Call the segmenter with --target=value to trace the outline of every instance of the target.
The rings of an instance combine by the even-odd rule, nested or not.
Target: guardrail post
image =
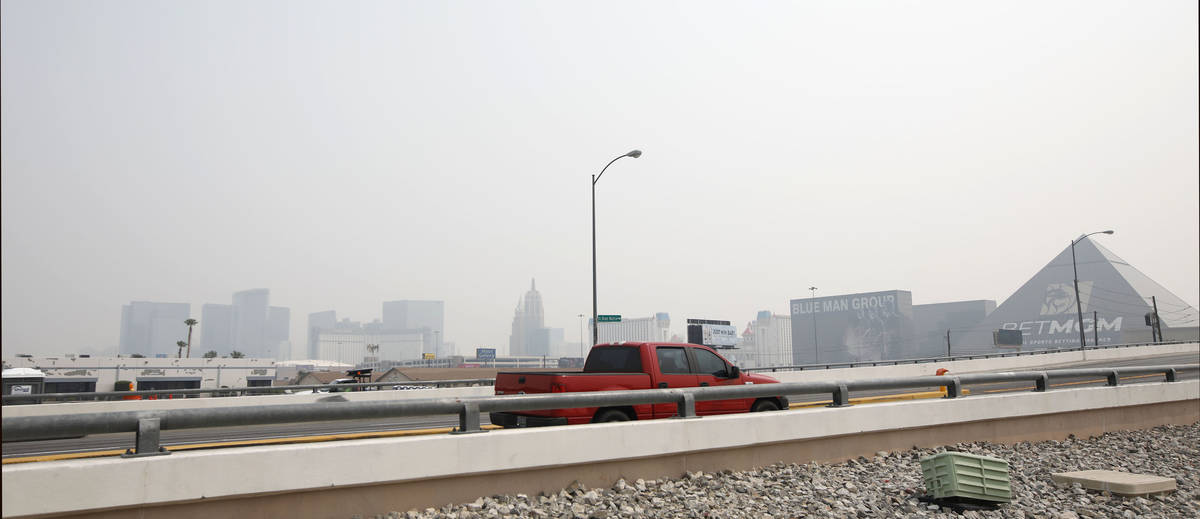
[[[135,443],[135,447],[136,451],[127,450],[121,457],[126,458],[167,455],[172,453],[159,445],[160,435],[160,418],[142,418],[138,420],[138,428],[136,432]]]
[[[459,427],[450,434],[468,434],[486,432],[480,428],[480,413],[478,403],[468,401],[462,403],[462,408],[459,414]]]
[[[1035,392],[1044,392],[1048,390],[1049,386],[1049,377],[1047,373],[1041,372],[1038,377],[1035,381]]]
[[[962,391],[962,385],[961,380],[957,377],[951,377],[947,383],[946,388],[946,394],[944,398],[956,398],[960,396]]]
[[[1115,386],[1119,385],[1119,379],[1117,370],[1109,370],[1106,376],[1107,380],[1107,386]]]
[[[695,409],[695,396],[689,392],[681,392],[680,398],[677,404],[677,414],[676,418],[698,418]]]
[[[1177,370],[1174,368],[1170,368],[1165,371],[1165,382],[1176,382],[1178,377]]]
[[[844,407],[849,406],[849,391],[845,383],[839,382],[837,387],[832,394],[832,403],[828,407]]]

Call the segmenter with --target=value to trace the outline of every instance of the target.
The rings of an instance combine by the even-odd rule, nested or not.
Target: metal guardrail
[[[808,394],[831,394],[833,407],[849,406],[851,391],[946,387],[946,398],[960,398],[964,385],[1020,381],[1033,382],[1034,391],[1048,391],[1051,380],[1090,377],[1104,377],[1108,386],[1118,386],[1121,376],[1162,374],[1167,382],[1177,381],[1179,372],[1200,371],[1200,364],[1166,366],[1148,366],[970,374],[954,376],[931,376],[845,381],[764,384],[670,389],[659,389],[458,398],[438,398],[359,402],[333,401],[299,404],[241,406],[228,408],[139,411],[3,418],[1,431],[4,442],[77,437],[93,434],[136,432],[135,449],[126,453],[126,457],[169,454],[159,443],[160,430],[211,427],[458,414],[460,420],[456,433],[480,433],[480,413],[577,408],[595,408],[666,403],[676,403],[678,418],[696,418],[695,401],[762,398]]]
[[[5,405],[11,404],[78,401],[106,401],[129,399],[153,399],[159,397],[175,398],[180,397],[188,398],[202,395],[217,396],[234,396],[280,394],[310,390],[368,390],[390,386],[428,386],[436,388],[494,384],[494,379],[490,378],[431,381],[411,381],[313,385],[275,386],[262,386],[231,388],[213,388],[158,390],[35,394],[31,395],[4,395],[1,402]],[[1096,346],[1080,348],[1040,350],[1021,352],[963,355],[940,357],[785,366],[742,369],[748,372],[761,372],[794,371],[930,363],[951,361],[1028,356],[1077,351],[1121,348],[1170,344],[1184,344],[1196,341],[1162,341]]]
[[[1198,341],[1161,341],[1153,342],[1132,343],[1055,349],[1036,350],[1020,352],[1014,352],[960,355],[906,359],[850,362],[767,367],[755,368],[745,368],[741,371],[756,372],[798,371],[828,369],[915,364],[967,360],[1031,356],[1058,353],[1124,348],[1146,346],[1194,343]]]
[[[373,390],[382,390],[397,386],[410,390],[412,385],[433,388],[494,385],[494,378],[431,381],[407,381],[337,384],[278,386],[259,386],[232,388],[212,388],[124,391],[65,393],[53,393],[22,395],[4,395],[2,399],[4,405],[11,404],[76,401],[112,401],[129,399],[190,398],[204,395],[215,396],[233,396],[283,394],[294,393],[298,391],[315,391],[326,390],[330,392]]]

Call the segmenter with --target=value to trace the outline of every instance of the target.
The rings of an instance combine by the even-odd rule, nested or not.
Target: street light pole
[[[1099,231],[1086,234],[1075,240],[1071,241],[1071,250],[1074,281],[1074,287],[1077,309],[1077,324],[1079,331],[1081,349],[1086,347],[1086,337],[1082,321],[1083,317],[1079,289],[1079,285],[1075,249],[1076,244],[1089,236],[1096,234],[1114,234],[1114,230],[1107,230],[1103,231]]]
[[[812,295],[811,299],[812,305],[810,309],[810,313],[812,316],[812,322],[814,345],[814,364],[819,363],[819,350],[817,336],[817,327],[815,315],[815,292],[818,288],[812,285],[809,289]]]
[[[643,153],[639,150],[633,150],[625,154],[612,159],[601,171],[598,175],[593,175],[591,182],[592,220],[592,250],[593,284],[593,332],[592,336],[593,340],[592,345],[595,346],[598,342],[598,328],[597,281],[596,250],[596,225],[595,186],[608,167],[621,158],[626,157],[638,158]]]

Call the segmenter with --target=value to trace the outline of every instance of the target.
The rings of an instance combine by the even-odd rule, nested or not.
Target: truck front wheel
[[[592,421],[594,423],[617,422],[630,421],[629,415],[618,409],[607,409],[597,412]]]

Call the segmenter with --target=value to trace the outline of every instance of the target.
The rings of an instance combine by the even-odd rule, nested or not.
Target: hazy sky
[[[197,319],[203,303],[229,303],[234,290],[269,287],[272,304],[292,308],[291,340],[302,345],[307,313],[330,309],[357,321],[378,318],[385,299],[440,299],[446,302],[446,337],[460,347],[506,346],[514,307],[533,277],[544,297],[547,325],[566,328],[567,341],[578,341],[579,313],[591,314],[589,178],[614,157],[637,147],[646,154],[614,163],[597,187],[600,311],[634,317],[669,311],[678,331],[687,317],[731,320],[742,326],[762,309],[785,313],[789,298],[863,291],[909,289],[916,303],[988,298],[1002,301],[1081,233],[1113,228],[1100,242],[1193,305],[1200,301],[1197,2],[362,2],[230,2],[4,1],[2,5],[2,353],[63,353],[118,343],[121,305],[137,300],[190,303]]]

